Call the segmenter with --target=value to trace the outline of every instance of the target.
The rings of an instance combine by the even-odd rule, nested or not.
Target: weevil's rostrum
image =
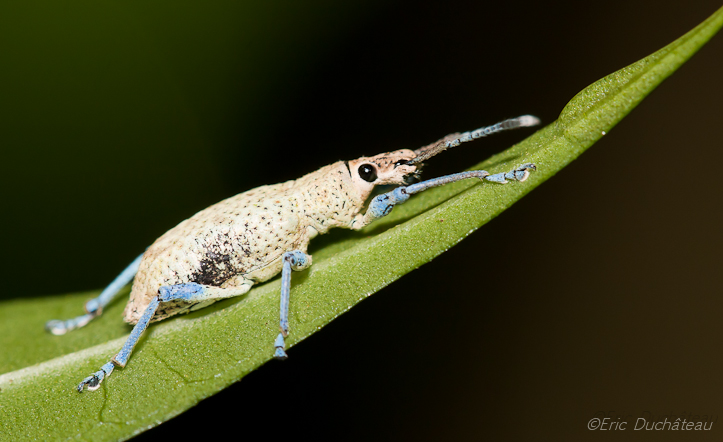
[[[388,214],[396,204],[401,204],[415,193],[462,179],[475,178],[497,183],[505,183],[509,180],[524,181],[535,168],[534,164],[524,164],[508,172],[491,175],[485,171],[470,171],[418,182],[421,162],[450,147],[503,130],[536,125],[540,121],[531,116],[523,116],[470,132],[450,135],[437,142],[414,151],[405,149],[349,161],[339,161],[293,181],[256,188],[219,202],[182,222],[159,238],[97,297],[86,303],[86,314],[64,321],[50,320],[45,327],[54,334],[60,335],[85,325],[102,311],[124,285],[133,280],[132,292],[124,313],[125,322],[136,325],[119,353],[99,370],[82,381],[76,389],[95,390],[114,368],[125,366],[136,343],[149,324],[177,314],[199,309],[219,300],[245,294],[254,285],[282,273],[280,308],[280,332],[274,344],[276,358],[286,358],[284,339],[289,333],[288,313],[291,272],[308,268],[313,262],[307,252],[308,243],[316,236],[336,227],[359,229]],[[373,198],[364,213],[364,207],[376,185],[404,185]]]

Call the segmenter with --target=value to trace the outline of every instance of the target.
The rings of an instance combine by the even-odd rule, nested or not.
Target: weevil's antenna
[[[407,164],[412,164],[419,163],[434,156],[448,148],[455,147],[462,143],[503,131],[517,128],[535,126],[541,122],[537,117],[530,115],[524,115],[519,117],[506,120],[491,126],[485,127],[469,132],[451,134],[440,140],[427,146],[414,150],[417,155],[414,159],[408,161]]]

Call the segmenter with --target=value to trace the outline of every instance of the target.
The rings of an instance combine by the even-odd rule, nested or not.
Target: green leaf
[[[46,440],[79,437],[95,440],[126,439],[174,416],[238,380],[271,358],[272,344],[277,331],[279,279],[255,288],[245,297],[221,302],[201,311],[153,325],[138,345],[127,367],[115,371],[97,392],[78,394],[74,388],[80,380],[106,362],[120,348],[130,328],[121,322],[122,301],[108,307],[106,314],[83,329],[58,338],[43,332],[45,320],[77,315],[84,301],[96,293],[84,293],[41,299],[5,301],[0,309],[0,388],[0,434],[7,440],[35,439]],[[394,210],[390,216],[361,232],[338,232],[313,244],[314,265],[310,270],[294,275],[291,302],[291,334],[288,340],[290,348],[371,294],[444,252],[564,167],[604,135],[662,81],[691,56],[723,26],[723,8],[692,31],[661,50],[589,86],[570,101],[557,120],[528,139],[474,167],[496,172],[506,171],[522,163],[535,162],[539,168],[527,182],[502,185],[464,181],[425,192]]]

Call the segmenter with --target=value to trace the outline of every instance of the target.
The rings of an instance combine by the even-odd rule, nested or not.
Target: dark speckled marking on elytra
[[[190,281],[195,282],[202,285],[219,286],[238,273],[231,263],[232,255],[218,253],[216,248],[207,247],[206,257],[200,261],[200,269],[191,275]]]

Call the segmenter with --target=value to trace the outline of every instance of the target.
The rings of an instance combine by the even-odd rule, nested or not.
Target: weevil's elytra
[[[414,151],[406,149],[331,164],[296,180],[256,188],[224,200],[199,212],[162,235],[97,297],[85,303],[86,314],[66,321],[52,320],[45,327],[53,334],[60,335],[85,325],[102,311],[124,285],[133,280],[130,299],[124,310],[124,320],[135,326],[120,351],[98,371],[83,380],[76,389],[95,390],[114,368],[125,366],[135,345],[149,323],[202,308],[222,299],[243,295],[254,285],[266,281],[281,272],[280,332],[274,343],[276,359],[286,358],[284,338],[289,334],[288,314],[291,273],[312,266],[312,257],[306,253],[310,240],[336,227],[359,229],[390,213],[394,206],[427,189],[467,178],[475,178],[504,185],[508,180],[525,181],[535,164],[524,164],[508,172],[491,175],[485,171],[469,171],[420,182],[420,163],[446,149],[499,131],[536,125],[540,120],[531,116],[523,116],[470,132],[454,134]],[[393,190],[375,197],[369,203],[366,212],[361,212],[376,185],[403,185]]]

